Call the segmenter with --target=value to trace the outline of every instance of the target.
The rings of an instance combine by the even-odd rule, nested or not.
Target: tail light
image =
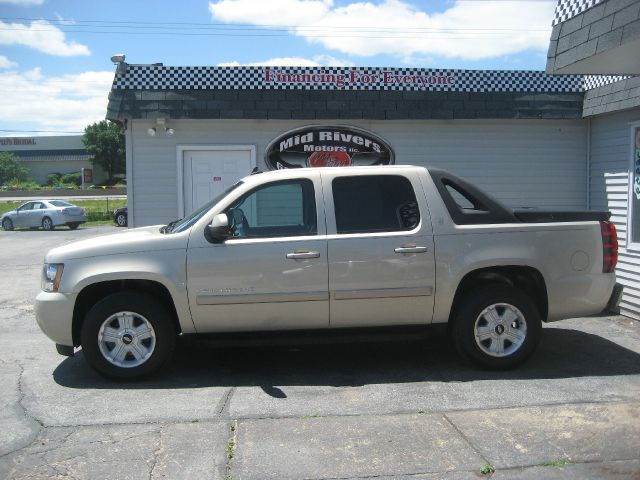
[[[603,253],[603,273],[612,273],[617,265],[618,257],[618,242],[616,229],[614,224],[609,221],[600,221],[602,237]]]

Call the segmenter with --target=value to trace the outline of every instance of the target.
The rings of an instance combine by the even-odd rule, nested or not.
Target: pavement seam
[[[381,474],[383,475],[374,475],[339,477],[307,477],[303,480],[349,480],[364,479],[387,478],[394,478],[393,475]],[[473,474],[475,479],[480,473],[476,470],[470,470],[462,469],[460,470],[426,471],[402,474],[402,477],[410,477],[434,474],[449,473],[466,473]],[[640,460],[640,458],[634,458],[630,459],[610,460],[579,461],[570,463],[570,465],[579,465],[583,464],[587,465],[592,464],[602,464]],[[560,467],[545,466],[540,464],[531,464],[522,466],[501,468],[500,472],[513,472],[538,467],[552,469]],[[479,477],[491,478],[492,475],[481,476]]]
[[[238,421],[234,419],[231,423],[230,428],[231,435],[227,443],[227,449],[226,454],[227,458],[225,468],[226,480],[232,480],[232,463],[237,447],[237,443]]]
[[[595,401],[554,403],[491,408],[481,409],[481,408],[440,411],[433,411],[422,415],[442,415],[456,413],[485,412],[532,408],[540,408],[564,406],[576,406],[593,405],[597,406],[620,405],[639,405],[640,401],[622,400],[624,401]],[[163,420],[140,422],[112,422],[102,423],[42,425],[43,428],[95,427],[106,426],[151,425],[189,424],[195,421],[200,422],[214,423],[226,420],[221,414],[225,412],[224,397],[219,403],[223,403],[222,407],[217,407],[221,412],[212,417],[207,418]],[[330,414],[324,414],[314,415],[314,418],[370,417],[377,417],[419,414],[416,410],[399,410],[394,412],[374,413]],[[234,416],[238,420],[269,420],[292,419],[303,419],[309,416],[305,415],[261,416],[256,415]],[[231,398],[231,388],[227,393],[227,401]]]
[[[531,404],[516,406],[512,406],[485,408],[456,409],[441,411],[431,411],[426,414],[439,414],[462,413],[476,412],[497,411],[531,408],[539,408],[565,406],[604,405],[638,405],[640,402],[627,399],[621,399],[614,401],[609,401],[605,400],[599,401],[583,401],[535,404]],[[413,415],[420,412],[416,410],[403,410],[405,409],[392,412],[370,413],[321,414],[314,415],[315,418],[362,417],[405,415]],[[252,415],[250,414],[245,416],[239,415],[235,417],[242,420],[268,420],[305,418],[308,415],[286,415],[274,417],[268,416]]]

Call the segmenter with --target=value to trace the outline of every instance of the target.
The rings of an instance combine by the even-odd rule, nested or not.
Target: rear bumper
[[[86,222],[86,217],[84,216],[70,216],[60,215],[55,221],[54,219],[54,223],[56,226],[60,225],[64,225],[68,224],[73,223],[81,224]]]
[[[609,300],[603,312],[608,312],[612,311],[618,313],[619,311],[619,306],[622,296],[624,287],[621,283],[616,283],[612,292]]]

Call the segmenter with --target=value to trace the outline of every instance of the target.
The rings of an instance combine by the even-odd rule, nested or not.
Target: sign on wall
[[[294,168],[313,167],[388,165],[394,163],[394,154],[390,146],[383,140],[374,134],[358,128],[349,126],[307,126],[286,132],[271,142],[267,148],[265,155],[265,161],[268,168],[273,170]]]
[[[36,145],[36,138],[16,137],[5,137],[0,139],[0,145],[7,145],[11,146],[18,145]]]

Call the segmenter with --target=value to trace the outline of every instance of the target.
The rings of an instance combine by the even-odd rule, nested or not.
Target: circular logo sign
[[[343,126],[307,126],[284,133],[269,144],[265,154],[265,162],[269,169],[282,169],[312,167],[335,167],[381,165],[394,164],[394,155],[389,145],[379,137],[369,132],[355,127]]]

